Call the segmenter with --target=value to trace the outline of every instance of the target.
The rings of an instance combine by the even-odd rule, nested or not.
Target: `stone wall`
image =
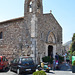
[[[42,53],[42,57],[46,55],[46,46],[45,46],[48,38],[47,37],[49,32],[52,32],[54,35],[55,39],[56,43],[55,41],[56,48],[56,52],[55,53],[57,52],[59,54],[60,53],[61,54],[62,40],[62,29],[58,22],[56,20],[51,13],[48,14],[40,15],[39,14],[38,19],[37,30],[38,28],[37,33],[37,41],[38,45],[37,43],[38,51],[38,53],[39,51],[41,55]],[[50,43],[49,42],[49,44],[50,44]]]
[[[24,55],[27,53],[27,50],[29,51],[30,50],[30,48],[28,48],[27,50],[26,49],[27,47],[25,47],[25,44],[26,44],[28,39],[27,39],[27,35],[26,34],[27,31],[25,30],[26,27],[25,27],[24,18],[21,18],[15,21],[9,22],[7,21],[3,23],[1,22],[0,24],[0,31],[2,31],[3,32],[3,38],[2,39],[0,39],[0,55],[4,55],[7,56],[9,59],[14,58],[17,55],[18,56],[18,55],[21,55],[22,51]],[[26,53],[25,50],[26,50]],[[10,20],[11,21],[11,20]],[[29,47],[29,46],[28,47]],[[28,49],[29,49],[29,50]],[[23,51],[24,50],[24,51]]]
[[[42,54],[41,58],[42,57],[46,55],[46,43],[48,43],[48,36],[51,31],[53,33],[55,38],[56,52],[60,53],[61,52],[62,40],[62,29],[58,22],[56,20],[51,13],[47,14],[42,14],[36,13],[35,15],[37,18],[35,26],[35,39],[32,38],[34,37],[31,37],[31,27],[33,23],[31,23],[32,18],[34,14],[32,13],[25,13],[24,18],[19,18],[14,20],[10,20],[5,22],[1,22],[0,25],[0,31],[4,32],[3,33],[3,39],[0,39],[0,55],[3,55],[1,54],[8,56],[8,58],[14,58],[15,56],[22,55],[30,55],[35,53],[33,48],[32,46],[35,46],[35,45],[33,45],[33,41],[32,40],[36,40],[36,45],[37,54],[36,52],[37,57],[36,59],[40,58],[39,57],[39,54]]]

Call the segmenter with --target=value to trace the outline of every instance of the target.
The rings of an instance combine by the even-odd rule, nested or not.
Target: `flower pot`
[[[72,66],[72,73],[75,73],[75,66]]]

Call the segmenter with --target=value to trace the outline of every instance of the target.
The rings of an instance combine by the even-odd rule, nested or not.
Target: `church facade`
[[[13,19],[2,22],[0,22],[0,55],[4,55],[8,57],[10,60],[15,57],[18,56],[24,55],[25,56],[31,56],[33,57],[35,62],[40,62],[42,58],[42,57],[46,56],[50,56],[55,57],[56,51],[59,54],[61,54],[62,50],[61,52],[62,44],[62,28],[59,24],[55,18],[52,13],[44,14],[43,13],[43,9],[42,0],[25,0],[24,11],[24,17],[20,17],[20,18]]]

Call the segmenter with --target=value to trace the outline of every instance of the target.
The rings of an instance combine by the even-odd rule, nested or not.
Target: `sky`
[[[63,44],[66,43],[66,42],[71,40],[73,35],[74,32],[75,34],[75,0],[42,0],[43,2],[43,13],[50,13],[50,10],[52,10],[52,13],[58,22],[61,26],[63,30],[62,33]],[[25,0],[0,0],[0,22],[16,18],[21,17],[25,16],[24,15],[24,4]]]

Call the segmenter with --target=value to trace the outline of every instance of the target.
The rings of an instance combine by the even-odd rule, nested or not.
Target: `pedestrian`
[[[57,53],[56,52],[55,59],[55,65],[56,63],[55,67],[58,71],[59,67],[59,57]]]
[[[63,57],[64,55],[64,63],[66,63],[66,53],[64,53]]]
[[[53,63],[53,70],[55,70],[56,63],[54,58]]]
[[[71,63],[70,62],[70,54],[68,53],[67,52],[66,59],[67,64]]]
[[[59,61],[59,57],[57,53],[56,52],[55,59]]]
[[[59,64],[57,59],[55,63],[56,63],[55,67],[57,71],[59,68]]]

